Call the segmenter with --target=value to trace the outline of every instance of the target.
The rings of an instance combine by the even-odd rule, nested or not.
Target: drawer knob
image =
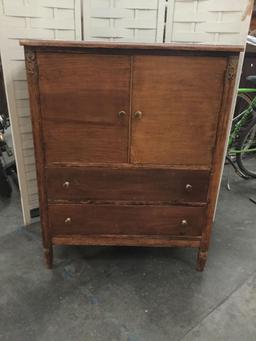
[[[70,184],[70,182],[69,181],[65,181],[63,184],[64,189],[65,188],[69,188]]]
[[[191,192],[192,190],[192,185],[190,184],[186,184],[186,188],[185,186],[187,192]]]
[[[135,111],[133,115],[135,119],[141,119],[142,117],[142,112],[140,111],[136,111],[136,113]]]
[[[65,220],[65,224],[70,224],[72,221],[70,217],[67,217]]]
[[[181,221],[181,225],[185,227],[186,225],[187,227],[188,223],[186,219],[184,219]]]
[[[118,112],[118,117],[121,118],[125,117],[127,115],[125,111],[123,110],[122,110]]]

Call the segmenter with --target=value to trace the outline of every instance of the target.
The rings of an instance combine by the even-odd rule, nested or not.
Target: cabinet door
[[[89,162],[93,163],[114,162],[127,162],[130,100],[130,56],[103,55],[74,53],[42,53],[38,54],[40,95],[44,142],[46,155],[46,163],[63,162]]]
[[[224,78],[227,62],[224,57],[180,56],[135,56],[133,68],[132,129],[131,160],[134,163],[193,165],[210,166],[215,142],[219,113],[221,105],[224,82]]]

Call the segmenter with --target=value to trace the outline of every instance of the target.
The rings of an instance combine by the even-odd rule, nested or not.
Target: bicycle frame
[[[239,119],[237,123],[235,123],[234,128],[233,128],[229,137],[228,144],[228,155],[231,156],[239,153],[248,152],[252,152],[256,151],[256,148],[239,150],[233,149],[231,148],[240,130],[245,124],[248,119],[253,115],[253,113],[256,109],[256,97],[254,97],[252,101],[246,110],[245,110],[238,116],[242,118],[240,119]],[[256,89],[250,88],[252,89],[242,88],[237,91],[240,93],[246,93],[250,92],[250,93],[254,92],[255,94],[256,90]],[[236,120],[238,118],[234,118],[234,123]]]
[[[239,88],[238,91],[238,93],[256,93],[256,88]]]

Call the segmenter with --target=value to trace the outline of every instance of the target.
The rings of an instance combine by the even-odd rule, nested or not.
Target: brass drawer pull
[[[126,116],[127,115],[125,111],[123,110],[119,111],[118,114],[119,118],[122,118]]]
[[[181,221],[181,225],[184,227],[188,225],[188,223],[186,219],[184,219]]]
[[[70,184],[70,182],[69,181],[65,181],[63,184],[64,189],[65,188],[69,188]]]
[[[193,185],[187,184],[186,183],[186,187],[185,187],[187,192],[191,192],[193,187],[191,186]]]
[[[72,221],[73,220],[69,217],[67,217],[64,222],[66,223],[64,224],[70,224]]]
[[[140,111],[136,111],[136,113],[135,111],[133,115],[135,119],[141,119],[142,117],[142,112]]]

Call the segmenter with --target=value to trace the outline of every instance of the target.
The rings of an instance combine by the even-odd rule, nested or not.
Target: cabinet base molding
[[[133,246],[166,247],[187,247],[196,248],[200,246],[200,242],[201,238],[177,239],[173,239],[173,237],[161,237],[153,235],[152,236],[144,235],[126,235],[122,236],[118,235],[80,235],[70,235],[68,236],[57,236],[52,238],[52,243],[55,245],[92,245],[105,246],[103,245],[113,246],[117,245],[122,246]]]

